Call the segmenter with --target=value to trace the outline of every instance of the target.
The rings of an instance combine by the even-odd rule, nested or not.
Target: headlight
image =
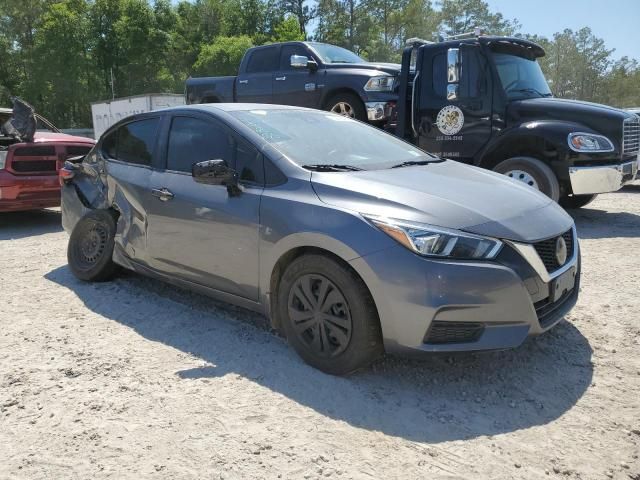
[[[6,160],[8,152],[7,150],[0,150],[0,170],[4,169],[6,164]]]
[[[450,229],[423,224],[414,223],[379,217],[365,216],[371,223],[407,248],[421,255],[429,257],[457,259],[492,259],[496,257],[502,246],[502,242],[499,240]]]
[[[370,78],[365,85],[364,88],[365,91],[370,91],[389,92],[393,90],[395,76],[386,75],[384,76],[379,76]]]
[[[610,152],[614,151],[614,147],[611,141],[606,136],[577,132],[568,134],[568,145],[573,151],[580,152],[596,153],[601,152]]]

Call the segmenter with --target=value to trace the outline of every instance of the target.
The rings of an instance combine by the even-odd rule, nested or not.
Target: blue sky
[[[556,32],[569,28],[573,30],[577,30],[585,26],[590,27],[595,35],[603,39],[608,49],[615,48],[613,57],[617,59],[625,55],[640,60],[640,0],[485,0],[490,6],[491,10],[500,12],[507,18],[516,18],[522,25],[523,32],[551,37]]]

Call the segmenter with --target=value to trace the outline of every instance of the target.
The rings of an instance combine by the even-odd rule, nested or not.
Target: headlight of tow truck
[[[378,76],[370,78],[365,85],[364,88],[365,91],[386,92],[392,91],[394,86],[395,77],[390,75],[386,75],[384,76]]]
[[[568,134],[568,145],[573,151],[591,153],[610,152],[614,151],[614,147],[611,141],[607,137],[600,135],[578,132]]]
[[[497,239],[472,234],[456,230],[424,224],[371,216],[365,216],[372,224],[407,248],[422,256],[438,258],[476,260],[489,260],[495,258],[503,245],[501,241]]]
[[[6,160],[8,153],[8,151],[6,150],[0,150],[0,170],[4,169],[6,164]]]

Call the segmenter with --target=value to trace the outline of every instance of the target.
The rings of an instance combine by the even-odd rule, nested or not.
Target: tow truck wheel
[[[560,185],[554,173],[548,165],[537,159],[530,157],[514,157],[501,162],[494,167],[494,171],[501,173],[537,189],[558,203],[560,196]]]
[[[596,198],[597,194],[591,194],[589,195],[568,195],[561,197],[559,202],[561,206],[567,209],[577,209],[585,206],[592,202]]]
[[[78,221],[70,236],[67,252],[68,264],[73,275],[84,281],[93,282],[106,281],[113,277],[119,268],[112,260],[116,224],[113,214],[105,210],[93,210]]]
[[[367,121],[367,114],[364,105],[357,95],[349,93],[342,93],[334,96],[329,99],[326,105],[326,109],[334,113],[335,113],[362,121]]]

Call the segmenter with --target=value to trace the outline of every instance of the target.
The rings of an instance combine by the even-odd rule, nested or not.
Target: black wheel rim
[[[93,223],[85,232],[81,237],[76,248],[78,262],[83,269],[88,269],[93,267],[101,258],[106,248],[108,240],[108,231],[106,227],[99,223]]]
[[[288,309],[289,317],[297,338],[315,354],[324,357],[332,357],[338,355],[346,349],[351,338],[352,328],[352,322],[350,310],[346,299],[334,283],[324,276],[316,274],[308,274],[300,277],[295,281],[289,294]]]

